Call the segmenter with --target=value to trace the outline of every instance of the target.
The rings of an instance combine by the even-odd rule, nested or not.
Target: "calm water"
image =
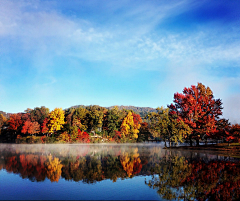
[[[72,199],[76,200],[176,200],[238,200],[240,193],[240,160],[208,153],[186,151],[174,151],[164,150],[159,144],[151,145],[85,145],[26,145],[0,144],[0,199],[7,200],[11,199],[20,200],[37,199],[42,200],[47,199],[68,200]]]

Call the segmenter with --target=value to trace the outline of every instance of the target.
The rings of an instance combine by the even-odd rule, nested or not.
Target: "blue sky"
[[[200,82],[211,88],[216,98],[221,98],[223,103],[223,116],[230,119],[231,123],[240,123],[240,8],[240,1],[205,0],[147,1],[108,0],[70,1],[61,0],[51,1],[43,1],[16,0],[12,1],[0,1],[0,110],[14,113],[23,111],[28,108],[45,106],[52,110],[56,107],[67,108],[78,104],[89,105],[97,104],[102,106],[127,105],[150,107],[166,106],[172,103],[174,92],[181,92],[185,86],[189,87]]]

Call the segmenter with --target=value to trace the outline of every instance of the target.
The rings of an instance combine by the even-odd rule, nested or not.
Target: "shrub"
[[[87,132],[83,131],[82,132],[79,128],[78,131],[78,135],[76,139],[77,142],[89,143],[90,142],[89,135]]]
[[[71,140],[70,136],[66,131],[62,133],[57,137],[56,141],[57,140],[59,142],[64,143],[72,141]]]

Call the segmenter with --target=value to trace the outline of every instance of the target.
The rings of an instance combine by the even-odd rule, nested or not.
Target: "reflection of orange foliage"
[[[41,181],[45,179],[46,175],[46,171],[45,166],[46,157],[44,156],[35,155],[31,154],[25,155],[26,154],[22,154],[18,157],[20,158],[20,162],[22,167],[20,171],[23,177],[30,177],[34,176],[37,180],[37,181]]]
[[[140,160],[138,152],[138,151],[137,147],[134,151],[134,154],[129,156],[129,154],[128,153],[124,153],[120,158],[120,160],[124,170],[127,172],[128,177],[129,177],[140,172],[142,168],[141,160]]]
[[[16,156],[12,156],[8,158],[7,161],[6,166],[6,170],[9,172],[16,172],[17,167],[18,163],[17,164]]]
[[[61,176],[62,170],[62,165],[60,160],[58,159],[60,158],[54,157],[54,158],[53,160],[51,154],[48,158],[49,160],[50,161],[46,163],[47,167],[47,176],[50,180],[52,182],[56,182],[54,181],[58,182]]]

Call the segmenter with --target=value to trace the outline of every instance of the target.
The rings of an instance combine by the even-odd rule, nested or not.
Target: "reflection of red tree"
[[[18,157],[20,157],[20,162],[22,167],[20,170],[21,175],[25,178],[26,177],[32,177],[36,178],[37,181],[43,181],[46,177],[46,170],[45,165],[46,157],[44,156],[40,156],[32,154],[30,154],[26,155],[22,154]]]
[[[16,156],[12,156],[7,158],[6,169],[8,172],[15,172],[13,173],[17,172],[18,164]]]
[[[195,162],[191,164],[192,168],[192,172],[190,176],[186,177],[182,182],[182,184],[187,186],[191,185],[196,187],[196,194],[198,200],[235,200],[240,198],[240,174],[239,176],[240,169],[240,162],[236,163],[232,162],[218,161],[213,161],[207,164],[202,161],[198,161],[200,162]]]
[[[133,175],[135,175],[139,173],[140,173],[140,172],[142,168],[141,160],[134,160],[133,165]]]

